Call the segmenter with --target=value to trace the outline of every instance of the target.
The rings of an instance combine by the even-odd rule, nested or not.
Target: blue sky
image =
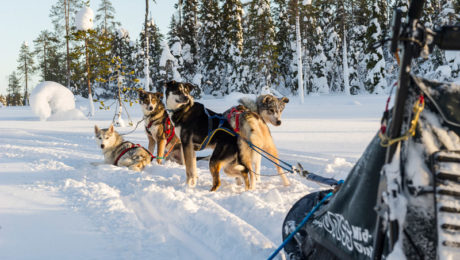
[[[22,42],[27,41],[31,49],[33,48],[33,40],[39,35],[40,31],[45,29],[52,30],[53,28],[49,14],[50,7],[58,0],[13,0],[3,4],[0,10],[0,33],[1,37],[0,44],[0,93],[5,95],[8,83],[7,76],[16,69],[18,65],[17,60]],[[123,28],[128,30],[132,38],[137,38],[141,29],[144,18],[145,6],[145,0],[112,0],[112,4],[116,10],[116,19],[121,22]],[[170,0],[156,0],[156,4],[150,1],[149,5],[153,19],[158,26],[163,34],[166,34],[170,19],[175,10],[173,6],[176,1]],[[90,0],[90,7],[96,12],[100,2],[99,0]],[[33,87],[38,83],[38,78],[34,77],[29,85]]]

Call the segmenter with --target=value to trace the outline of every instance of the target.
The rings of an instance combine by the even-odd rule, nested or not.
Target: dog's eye
[[[270,109],[269,111],[272,115],[273,114],[275,113],[274,109]]]

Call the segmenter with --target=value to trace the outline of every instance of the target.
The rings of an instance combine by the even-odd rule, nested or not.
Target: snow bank
[[[75,23],[77,30],[87,31],[88,30],[92,29],[93,27],[94,14],[92,9],[88,7],[83,7],[76,15],[75,19]]]
[[[73,94],[70,90],[58,83],[49,81],[45,81],[36,86],[32,92],[30,98],[30,105],[34,114],[40,117],[40,121],[51,120],[57,121],[62,120],[73,120],[86,119],[86,118],[81,111],[75,108],[75,99]]]

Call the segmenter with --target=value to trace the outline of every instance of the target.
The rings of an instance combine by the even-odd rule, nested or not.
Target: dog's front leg
[[[186,142],[182,142],[183,155],[185,163],[187,183],[189,187],[195,187],[196,185],[197,178],[196,167],[196,157],[192,142],[191,140]]]
[[[156,143],[153,137],[149,134],[147,134],[149,143],[148,144],[148,149],[151,154],[154,154],[154,150],[155,144]]]
[[[165,148],[166,144],[166,139],[160,139],[158,143],[157,141],[157,163],[161,165],[162,159],[167,159],[162,157],[164,157]]]

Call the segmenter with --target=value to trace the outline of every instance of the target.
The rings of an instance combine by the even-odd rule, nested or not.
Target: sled
[[[380,259],[392,256],[398,259],[404,256],[408,259],[460,259],[460,85],[432,81],[410,75],[408,70],[400,70],[399,83],[394,109],[389,113],[390,129],[386,140],[380,133],[374,137],[341,186],[332,196],[323,202],[324,197],[330,190],[320,191],[306,195],[295,203],[288,213],[282,225],[282,236],[285,243],[284,250],[288,259]],[[432,49],[431,42],[427,40],[432,32],[423,27],[409,25],[417,23],[424,1],[411,1],[407,23],[401,25],[399,12],[395,14],[393,42],[403,41],[404,51],[401,67],[410,66],[412,59],[419,56],[422,50]],[[432,35],[434,44],[443,49],[460,50],[460,27],[444,27]],[[307,215],[312,215],[291,240],[286,240]],[[408,36],[421,37],[420,42],[427,44],[425,49],[411,42]]]

